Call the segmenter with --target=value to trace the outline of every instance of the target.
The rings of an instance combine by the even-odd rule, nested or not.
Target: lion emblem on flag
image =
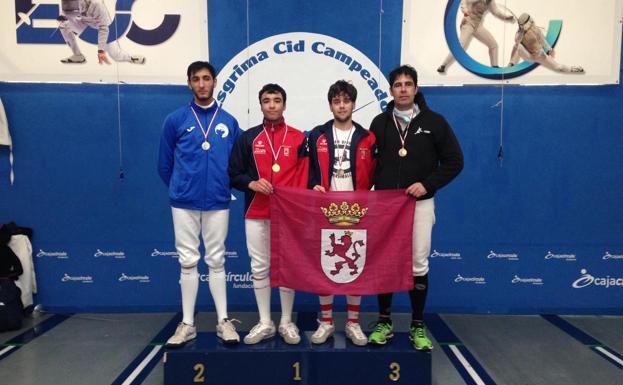
[[[321,238],[321,263],[323,271],[330,280],[337,283],[348,283],[354,281],[362,272],[365,265],[367,240],[367,230],[322,229]]]

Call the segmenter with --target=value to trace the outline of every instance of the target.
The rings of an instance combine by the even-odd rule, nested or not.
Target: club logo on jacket
[[[322,136],[319,140],[318,142],[317,149],[318,152],[324,152],[322,153],[328,152],[328,145],[326,137]]]
[[[266,152],[266,150],[265,145],[264,145],[262,140],[258,140],[257,142],[254,142],[253,149],[253,153],[256,154],[265,154]]]
[[[220,138],[225,138],[227,137],[229,133],[229,129],[228,128],[225,124],[221,123],[219,123],[215,128],[215,133],[219,134],[222,137]]]
[[[418,128],[414,133],[414,135],[425,134],[429,134],[432,133],[428,130],[424,130],[420,127],[418,127]]]
[[[361,160],[365,160],[367,156],[367,149],[365,148],[360,148],[359,150],[360,154],[360,158]]]
[[[291,146],[284,146],[282,147],[283,149],[283,154],[285,157],[289,157],[290,156]]]

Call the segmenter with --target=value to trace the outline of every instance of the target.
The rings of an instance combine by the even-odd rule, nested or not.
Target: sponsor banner
[[[122,272],[118,279],[119,282],[132,282],[149,283],[151,279],[150,280],[150,276],[146,275],[128,275]]]
[[[49,257],[59,259],[69,259],[70,257],[68,252],[66,251],[61,251],[46,249],[47,250],[39,249],[35,254],[36,259],[37,258],[42,258]]]
[[[454,282],[458,284],[467,284],[486,285],[487,283],[485,277],[481,276],[464,276],[458,273],[454,279]]]
[[[90,283],[88,284],[94,283],[94,278],[90,275],[72,275],[65,273],[64,273],[62,277],[60,279],[61,282],[66,283],[72,282],[85,283]]]
[[[202,1],[190,1],[174,2],[163,0],[92,0],[89,7],[84,7],[84,1],[75,2],[80,8],[75,11],[62,11],[61,0],[39,0],[35,1],[7,0],[0,4],[0,81],[15,81],[134,83],[161,83],[186,84],[186,68],[190,62],[208,57],[207,22],[207,3]],[[103,48],[110,64],[98,64],[98,48]],[[60,61],[71,57],[80,63],[64,63]],[[76,47],[73,51],[66,39]]]
[[[236,273],[229,271],[226,274],[226,282],[234,289],[253,289],[253,285],[252,276],[250,272],[240,273]],[[209,274],[200,274],[199,278],[200,282],[209,283]]]
[[[520,284],[539,285],[543,285],[543,282],[544,283],[542,278],[525,278],[514,275],[514,276],[511,280],[512,285],[513,284]]]
[[[606,251],[602,257],[603,260],[616,260],[623,261],[623,253],[619,253],[617,254]]]
[[[313,293],[352,294],[371,294],[409,290],[413,287],[412,270],[412,234],[415,200],[398,190],[319,193],[311,190],[278,187],[271,199],[271,286],[276,287],[282,286]]]
[[[577,261],[577,257],[576,254],[571,254],[557,253],[550,251],[549,251],[545,254],[544,259],[547,260],[556,260],[569,262],[573,262]]]
[[[607,289],[619,289],[623,288],[623,274],[616,276],[605,275],[598,276],[594,276],[590,274],[586,268],[582,268],[580,271],[581,276],[571,283],[571,287],[575,289],[581,289],[586,288],[592,286]]]
[[[93,257],[98,258],[106,258],[121,259],[125,259],[127,254],[123,251],[117,250],[116,251],[110,250],[102,250],[98,248],[93,254]]]
[[[404,19],[401,57],[403,63],[410,63],[417,68],[421,85],[497,84],[501,83],[533,85],[538,84],[618,84],[620,72],[622,0],[605,0],[589,3],[579,0],[552,0],[545,2],[539,0],[469,1],[456,0],[440,1],[418,0],[403,0]],[[528,30],[518,36],[518,20],[524,12],[531,17],[525,26]],[[553,50],[553,54],[547,55],[542,47],[548,46],[540,42],[539,33]],[[463,10],[470,12],[469,16],[464,16]],[[513,51],[521,55],[513,58]],[[532,23],[534,27],[527,28]]]
[[[491,250],[490,250],[488,256],[487,254],[486,259],[491,260],[500,260],[515,261],[519,261],[519,254],[517,253],[502,253]]]
[[[432,250],[434,251],[430,254],[430,258],[434,258],[448,260],[461,260],[462,258],[461,253],[459,252],[455,252],[439,251],[435,249]]]

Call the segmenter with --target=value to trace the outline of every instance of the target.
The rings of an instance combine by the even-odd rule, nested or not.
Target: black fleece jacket
[[[375,117],[371,124],[370,129],[375,135],[379,154],[375,177],[375,189],[379,190],[388,189],[402,189],[420,181],[427,190],[427,194],[417,199],[422,200],[432,198],[438,190],[447,184],[459,174],[463,167],[463,156],[460,146],[452,129],[443,116],[429,109],[421,92],[415,95],[415,102],[420,110],[418,114],[409,125],[405,142],[406,156],[401,158],[398,153],[401,146],[400,135],[393,118],[394,100],[388,104],[386,111]]]

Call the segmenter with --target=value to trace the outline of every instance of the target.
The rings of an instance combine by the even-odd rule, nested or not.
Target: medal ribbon
[[[288,127],[284,120],[284,122],[285,130],[281,145],[279,147],[276,153],[275,152],[272,142],[268,133],[266,129],[266,126],[264,124],[264,131],[266,135],[269,145],[270,148],[273,155],[274,163],[277,163],[277,160],[284,143],[287,134],[288,128]],[[273,126],[274,128],[274,123]]]
[[[406,138],[408,133],[408,128],[410,123],[413,119],[417,113],[415,109],[411,116],[410,120],[405,129],[403,134],[399,131],[401,131],[398,121],[397,122],[396,117],[392,112],[392,116],[401,142],[401,148],[405,147]]]
[[[198,117],[197,113],[195,111],[192,107],[192,105],[189,106],[204,136],[204,142],[208,142],[208,136],[215,119],[219,111],[220,107],[217,103],[217,107],[208,127],[207,131],[204,129],[202,124]]]

